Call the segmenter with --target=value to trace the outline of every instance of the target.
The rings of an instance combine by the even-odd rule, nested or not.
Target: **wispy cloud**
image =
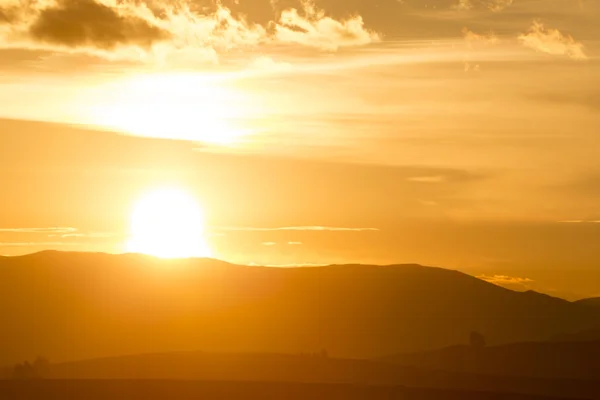
[[[102,238],[121,237],[126,236],[125,234],[112,232],[83,232],[76,228],[72,227],[36,227],[32,228],[0,228],[0,233],[38,234],[44,234],[51,238]]]
[[[289,244],[287,245],[303,245],[303,242],[291,241],[287,243]]]
[[[534,21],[528,32],[518,36],[518,40],[525,46],[544,53],[555,55],[564,55],[576,60],[585,60],[588,58],[584,51],[584,47],[582,43],[578,42],[569,35],[561,33],[558,29],[547,28],[539,21]]]
[[[0,242],[0,247],[35,247],[58,246],[75,246],[82,245],[82,243],[68,242]]]
[[[289,227],[278,227],[274,228],[258,227],[222,227],[217,229],[228,231],[351,231],[355,232],[368,231],[379,231],[379,228],[364,228],[342,227],[318,226],[291,226]]]
[[[43,228],[0,228],[0,232],[11,233],[34,233],[55,234],[72,234],[78,231],[78,229],[70,227],[47,227]]]
[[[433,176],[422,176],[410,177],[406,179],[411,182],[424,183],[440,183],[444,181],[445,177],[440,175],[437,175]]]
[[[270,246],[274,246],[278,244],[275,242],[263,242],[262,245],[272,247]]]
[[[561,221],[558,222],[562,223],[581,224],[600,224],[600,220],[565,220]]]
[[[251,262],[251,263],[246,264],[250,266],[273,267],[289,268],[308,267],[321,267],[326,266],[329,264],[317,263],[283,263],[279,264],[259,263]]]
[[[487,9],[493,12],[499,12],[512,5],[514,0],[458,0],[451,8],[455,10],[462,11],[467,11],[475,9]]]

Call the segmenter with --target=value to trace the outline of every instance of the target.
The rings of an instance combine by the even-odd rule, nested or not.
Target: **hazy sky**
[[[595,254],[600,240],[600,4],[597,0],[322,0],[311,2],[288,0],[179,1],[159,0],[0,0],[0,118],[0,181],[3,187],[0,214],[0,254],[20,254],[47,248],[122,252],[132,209],[143,192],[162,185],[183,187],[202,203],[208,239],[216,255],[239,263],[304,264],[339,262],[419,262],[467,270],[504,283],[577,297],[599,294],[600,256]]]

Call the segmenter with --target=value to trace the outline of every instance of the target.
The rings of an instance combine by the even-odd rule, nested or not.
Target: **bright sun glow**
[[[142,253],[164,258],[210,257],[211,252],[205,238],[204,223],[204,218],[201,208],[189,194],[177,189],[160,189],[147,194],[136,204],[131,219],[131,237],[127,246],[128,252]]]
[[[103,89],[101,93],[101,104],[95,107],[93,120],[94,124],[121,131],[137,136],[195,141],[219,145],[233,145],[250,132],[239,127],[239,121],[250,108],[241,93],[232,90],[219,83],[215,78],[189,74],[152,74],[137,77]]]

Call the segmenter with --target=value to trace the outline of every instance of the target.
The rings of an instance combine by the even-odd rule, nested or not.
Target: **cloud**
[[[499,41],[498,37],[496,36],[494,32],[490,32],[485,34],[478,34],[466,27],[463,27],[462,31],[461,31],[465,40],[469,46],[473,46],[474,43],[480,43],[493,45],[498,43]]]
[[[81,245],[81,243],[67,242],[0,242],[0,247],[32,247],[55,246],[74,246]]]
[[[499,12],[503,10],[512,4],[514,0],[491,0],[487,1],[479,0],[471,1],[473,0],[458,0],[458,2],[452,5],[452,9],[459,11],[467,11],[471,10],[475,8],[486,8],[493,12]]]
[[[49,237],[54,238],[60,237],[61,238],[108,238],[125,236],[122,234],[111,232],[80,232],[77,228],[69,227],[45,227],[43,228],[0,228],[0,233],[12,233],[35,234],[45,234]]]
[[[111,59],[122,59],[150,63],[188,64],[199,62],[218,62],[221,55],[235,49],[244,49],[259,46],[290,44],[330,51],[334,51],[342,47],[365,45],[379,40],[379,35],[366,29],[361,16],[340,20],[331,17],[310,2],[303,2],[300,8],[287,8],[266,24],[251,23],[241,14],[234,15],[231,10],[220,3],[208,12],[191,0],[185,0],[181,2],[142,0],[40,0],[31,2],[19,2],[12,6],[10,15],[6,8],[0,9],[0,20],[4,22],[0,31],[0,48],[20,48],[68,52],[85,52]],[[256,66],[267,67],[268,60],[259,58]]]
[[[60,235],[60,237],[65,238],[73,237],[78,238],[109,238],[126,236],[127,235],[117,233],[105,232],[89,232],[87,233],[72,233],[64,234]]]
[[[469,0],[459,0],[458,3],[454,4],[452,7],[453,9],[461,11],[466,11],[470,10],[474,7],[473,3]]]
[[[9,17],[9,13],[1,8],[0,9],[0,24],[8,23],[11,22],[11,18]]]
[[[289,227],[266,228],[258,227],[223,227],[218,229],[229,231],[351,231],[355,232],[370,231],[380,231],[376,228],[356,228],[338,227],[316,226],[291,226]]]
[[[279,264],[261,263],[251,262],[246,265],[252,266],[271,267],[291,268],[306,267],[321,267],[326,266],[329,264],[321,263],[283,263]]]
[[[558,222],[562,223],[581,224],[600,224],[600,220],[565,220],[561,221]]]
[[[510,6],[513,2],[515,0],[491,0],[487,3],[487,7],[492,11],[495,12],[499,12]]]
[[[533,280],[528,278],[516,277],[504,275],[478,275],[477,278],[496,285],[505,287],[510,288],[514,288],[527,289],[530,284],[534,282]]]
[[[262,245],[267,246],[274,246],[278,244],[275,242],[263,242]]]
[[[69,234],[79,231],[75,228],[69,227],[47,227],[43,228],[0,228],[0,232],[13,233],[36,233],[57,234]]]
[[[570,35],[566,35],[555,29],[547,28],[539,21],[534,21],[528,33],[519,35],[518,40],[525,46],[538,51],[554,55],[565,55],[575,60],[585,60],[588,58],[583,49],[583,44],[573,39]]]
[[[538,92],[526,96],[534,100],[563,105],[570,105],[583,107],[595,111],[600,109],[600,89],[597,89],[592,86],[581,90],[574,90],[570,92],[551,91],[545,92]]]
[[[440,183],[444,181],[445,177],[440,175],[437,175],[433,176],[420,176],[410,177],[406,179],[411,182],[424,183]]]
[[[291,71],[293,67],[290,63],[284,62],[280,62],[273,60],[273,58],[265,56],[262,56],[257,58],[250,64],[250,68],[254,70],[268,72],[287,72]]]
[[[134,45],[143,48],[149,48],[156,42],[169,39],[171,34],[139,16],[123,13],[119,13],[118,8],[114,8],[92,0],[62,0],[54,7],[43,9],[29,28],[29,32],[32,38],[39,41],[61,46],[74,47],[93,47],[105,50],[110,50],[120,45]]]
[[[283,11],[278,22],[273,27],[277,40],[284,43],[293,43],[311,47],[315,47],[323,50],[334,51],[341,47],[365,45],[382,40],[378,34],[365,28],[362,16],[357,16],[344,20],[336,20],[326,15],[325,11],[317,8],[312,1],[302,1],[303,16],[295,7]]]
[[[291,241],[287,243],[289,244],[287,245],[303,245],[303,242]]]

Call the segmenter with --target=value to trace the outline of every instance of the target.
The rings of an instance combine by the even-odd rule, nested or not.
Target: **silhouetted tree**
[[[486,342],[485,338],[481,333],[474,331],[473,330],[470,334],[470,345],[474,348],[480,349],[485,347],[486,346]]]
[[[13,379],[23,380],[40,379],[46,374],[49,364],[47,359],[43,357],[37,357],[33,363],[26,361],[20,364],[16,364],[13,369]]]
[[[14,379],[22,380],[35,379],[35,372],[33,366],[27,361],[23,362],[25,363],[20,364],[16,364],[13,370],[13,375]]]
[[[36,377],[41,378],[45,377],[50,363],[49,362],[45,357],[39,356],[38,356],[33,363],[33,367]]]

